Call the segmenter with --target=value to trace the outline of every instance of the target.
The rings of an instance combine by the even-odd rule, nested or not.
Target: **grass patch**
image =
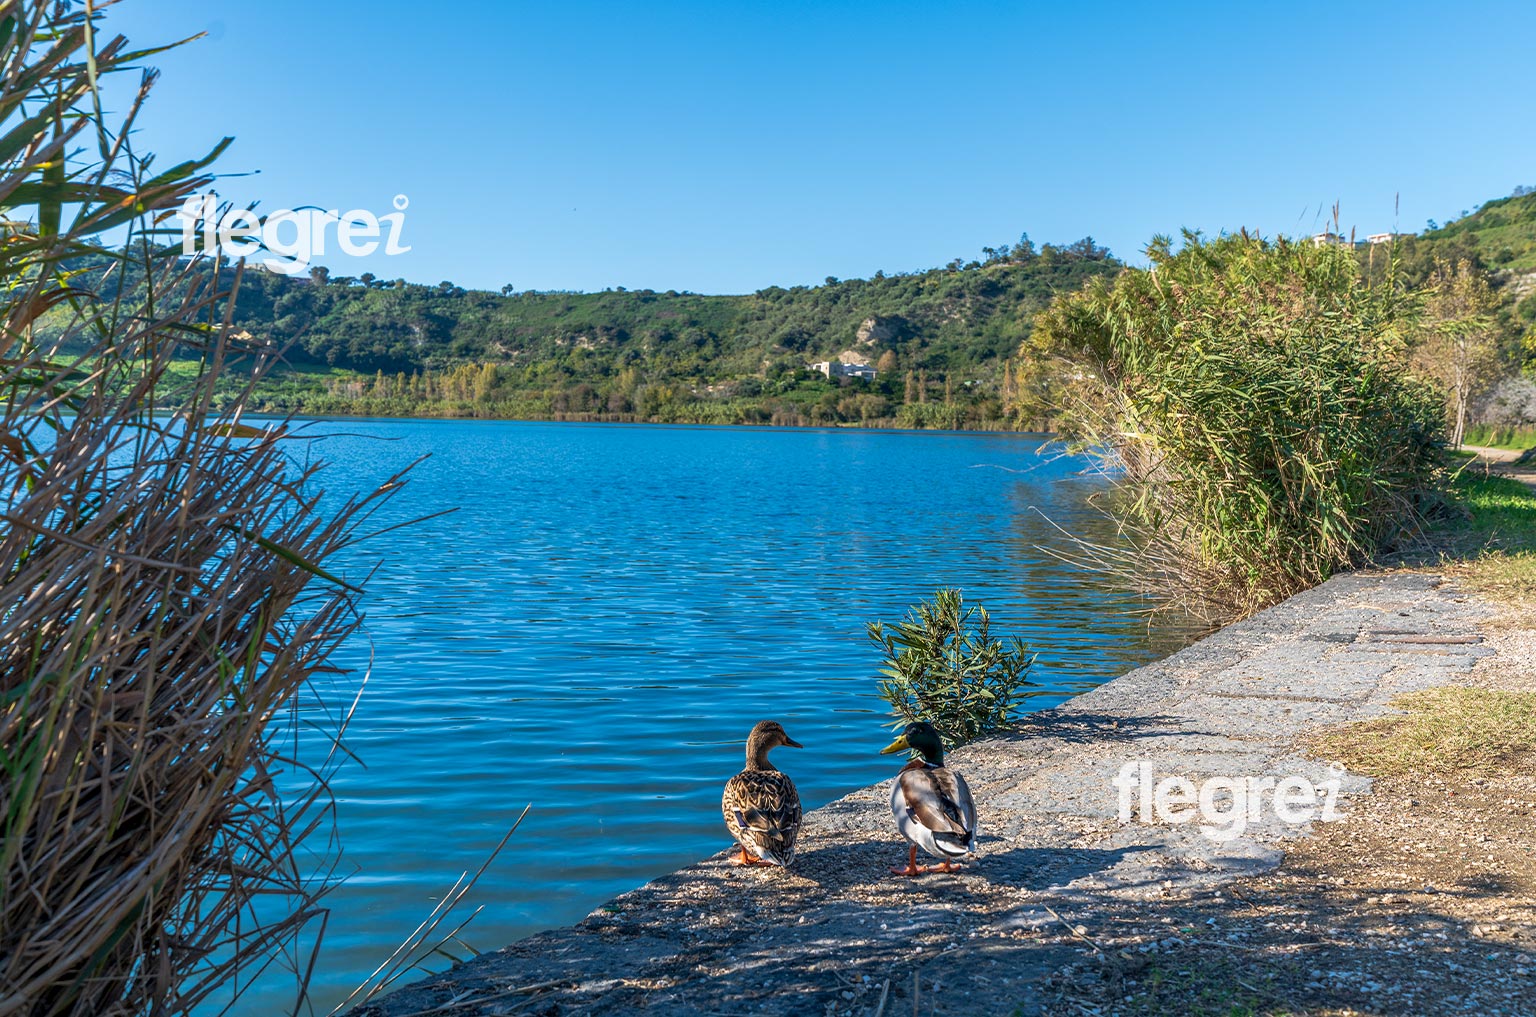
[[[1447,489],[1448,510],[1437,525],[1426,532],[1428,553],[1414,552],[1418,564],[1444,574],[1462,588],[1506,609],[1498,622],[1536,626],[1536,496],[1536,492],[1520,481],[1486,473],[1472,466],[1455,477]]]
[[[1518,480],[1485,472],[1481,466],[1473,464],[1458,471],[1444,488],[1444,508],[1430,514],[1435,518],[1424,530],[1425,547],[1430,557],[1420,563],[1456,570],[1472,583],[1484,576],[1489,582],[1503,582],[1536,566],[1531,557],[1536,553],[1536,490]]]
[[[1408,711],[1406,715],[1386,717],[1355,723],[1320,736],[1313,744],[1318,754],[1341,761],[1349,770],[1374,777],[1504,771],[1536,756],[1536,693],[1499,691],[1446,686],[1397,697],[1392,704]]]
[[[1487,425],[1474,425],[1468,427],[1463,438],[1464,444],[1503,449],[1520,450],[1536,448],[1536,428],[1526,427],[1498,427]]]
[[[1474,467],[1461,472],[1452,482],[1449,489],[1452,496],[1465,511],[1464,522],[1457,526],[1457,530],[1486,544],[1506,550],[1536,549],[1536,494],[1528,485],[1512,478],[1482,473]]]

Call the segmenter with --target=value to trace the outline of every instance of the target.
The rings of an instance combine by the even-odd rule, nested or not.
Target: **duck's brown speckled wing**
[[[722,801],[722,811],[726,826],[735,840],[751,854],[765,861],[787,866],[793,859],[802,816],[800,799],[792,780],[784,773],[774,770],[747,770],[732,778],[726,785]]]

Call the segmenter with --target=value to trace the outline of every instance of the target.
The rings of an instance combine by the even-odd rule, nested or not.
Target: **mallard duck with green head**
[[[726,782],[722,802],[722,811],[727,828],[742,850],[737,863],[788,866],[792,862],[802,818],[802,807],[793,781],[769,762],[768,752],[777,746],[804,747],[787,735],[779,722],[762,721],[751,730],[746,747],[746,769]]]
[[[952,872],[952,861],[971,853],[975,847],[977,832],[975,806],[964,776],[944,765],[942,740],[936,729],[927,722],[910,723],[891,744],[882,750],[883,755],[911,749],[919,754],[900,771],[893,785],[891,807],[899,830],[911,846],[906,868],[891,867],[892,873],[909,877],[932,871]],[[929,855],[942,860],[938,866],[918,866],[917,853],[919,848]]]

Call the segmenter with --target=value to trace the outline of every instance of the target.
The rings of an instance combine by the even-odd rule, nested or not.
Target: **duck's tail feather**
[[[773,847],[764,847],[759,853],[760,860],[782,867],[788,867],[793,859],[793,849],[786,853]]]
[[[944,854],[953,857],[963,856],[971,852],[974,848],[974,833],[967,833],[962,835],[943,832],[934,832],[933,837],[934,847]]]
[[[748,849],[763,861],[782,866],[788,866],[793,859],[795,851],[795,828],[782,826],[778,818],[749,808],[745,813],[739,810],[735,811],[738,828]]]

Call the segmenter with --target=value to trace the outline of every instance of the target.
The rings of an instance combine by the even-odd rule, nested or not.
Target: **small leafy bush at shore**
[[[1181,250],[1162,237],[1148,248],[1151,270],[1133,269],[1055,302],[1037,318],[1031,347],[1062,362],[1054,394],[1074,440],[1108,460],[1125,496],[1111,501],[1132,549],[1109,549],[1105,560],[1186,609],[1213,622],[1245,616],[1357,565],[1417,530],[1438,478],[1445,425],[1444,399],[1432,384],[1411,374],[1406,355],[1404,298],[1392,284],[1367,285],[1348,250],[1238,235],[1208,241],[1187,232]]]
[[[989,613],[983,607],[966,607],[960,590],[940,589],[932,600],[913,607],[906,621],[888,627],[877,621],[868,626],[869,636],[884,652],[880,691],[891,704],[899,726],[923,719],[933,724],[949,745],[961,745],[1007,724],[1014,709],[1031,695],[1036,685],[1027,675],[1035,657],[1016,637],[1005,642],[991,637]]]

